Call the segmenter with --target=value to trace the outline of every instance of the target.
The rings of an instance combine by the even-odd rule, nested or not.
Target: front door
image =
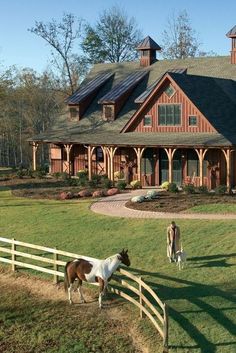
[[[181,152],[182,151],[178,150],[176,151],[175,151],[173,159],[173,182],[180,186],[182,183],[182,165]]]
[[[169,166],[168,157],[166,151],[164,149],[160,149],[159,158],[159,171],[160,181],[160,185],[164,182],[169,180]]]
[[[154,186],[155,184],[155,172],[156,158],[154,157],[154,153],[153,148],[148,148],[144,150],[141,161],[141,169],[143,181],[143,185],[146,186]]]

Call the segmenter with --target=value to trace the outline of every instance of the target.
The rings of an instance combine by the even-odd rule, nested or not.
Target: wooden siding
[[[164,91],[169,83],[165,82],[165,84],[161,87],[159,92],[146,109],[133,123],[127,131],[146,132],[172,132],[176,133],[181,132],[191,132],[189,133],[203,132],[207,133],[216,131],[203,115],[192,103],[182,91],[172,82],[172,85],[176,91],[174,95],[169,98]],[[158,125],[158,104],[181,104],[181,124],[174,126],[163,126]],[[144,127],[144,116],[148,115],[152,117],[152,126]],[[189,126],[189,116],[196,116],[198,121],[196,126]]]

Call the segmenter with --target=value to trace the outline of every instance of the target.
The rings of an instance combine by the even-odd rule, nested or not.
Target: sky
[[[64,13],[72,13],[77,16],[92,24],[96,23],[98,17],[104,10],[113,6],[118,5],[123,8],[129,17],[134,17],[144,36],[150,35],[161,46],[162,34],[167,25],[167,19],[174,13],[178,13],[179,11],[186,10],[191,20],[192,28],[196,31],[199,41],[202,43],[201,50],[208,52],[212,51],[220,55],[229,55],[231,43],[226,34],[236,23],[236,0],[230,0],[226,1],[218,0],[170,0],[166,1],[160,0],[121,0],[117,1],[109,0],[0,0],[0,65],[6,68],[10,66],[15,65],[20,68],[28,67],[40,72],[46,69],[50,61],[50,47],[41,39],[27,30],[33,27],[36,21],[50,22],[53,19],[60,21]]]

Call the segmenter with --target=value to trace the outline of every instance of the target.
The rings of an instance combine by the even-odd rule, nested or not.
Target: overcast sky
[[[213,51],[220,55],[229,55],[231,42],[225,35],[236,23],[236,0],[230,0],[226,1],[218,0],[170,0],[166,1],[160,0],[121,0],[117,1],[105,0],[0,0],[0,63],[5,67],[16,65],[21,68],[26,67],[32,68],[40,72],[46,68],[49,62],[50,54],[50,49],[42,39],[27,31],[27,29],[33,27],[36,21],[48,22],[54,18],[58,21],[62,18],[63,13],[72,13],[77,16],[86,20],[91,24],[95,23],[100,13],[105,9],[118,4],[126,11],[129,17],[134,16],[144,36],[149,35],[161,46],[161,35],[167,24],[167,19],[173,12],[177,13],[182,10],[186,9],[191,19],[192,26],[198,34],[198,37],[202,45],[201,49],[205,51]]]

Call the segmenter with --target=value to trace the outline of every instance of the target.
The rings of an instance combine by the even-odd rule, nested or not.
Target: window
[[[96,161],[99,162],[104,162],[104,158],[103,151],[101,147],[97,147],[96,150]]]
[[[179,104],[170,104],[166,105],[162,104],[158,106],[158,124],[161,125],[180,125],[181,121],[181,105]]]
[[[149,56],[150,51],[148,50],[142,50],[142,56],[146,56],[145,57]]]
[[[169,98],[173,96],[175,92],[175,90],[171,84],[170,84],[166,87],[165,91],[164,91]]]
[[[70,108],[70,116],[71,120],[73,120],[77,119],[78,116],[77,109],[73,107],[74,108]]]
[[[189,126],[196,126],[197,124],[197,117],[195,116],[189,116]]]
[[[146,115],[144,116],[143,125],[146,127],[151,127],[152,125],[152,116],[148,115]]]
[[[113,110],[111,106],[104,106],[104,118],[107,120],[112,120],[113,118]]]

